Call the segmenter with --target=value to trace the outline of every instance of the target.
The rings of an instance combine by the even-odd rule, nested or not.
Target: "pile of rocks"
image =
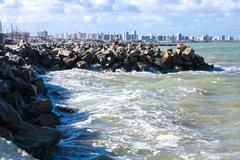
[[[61,137],[61,133],[54,128],[60,123],[59,117],[52,112],[53,106],[51,101],[47,97],[47,90],[42,79],[37,76],[37,71],[31,65],[27,65],[24,58],[18,52],[11,50],[7,52],[0,51],[0,136],[5,138],[13,142],[21,148],[31,154],[35,157],[41,159],[52,159],[57,148],[57,144]]]
[[[158,47],[151,45],[143,46],[145,45],[135,45],[131,47],[121,46],[115,49],[112,45],[108,44],[67,44],[61,43],[59,44],[52,44],[46,45],[46,44],[34,46],[26,45],[21,46],[18,50],[14,50],[21,55],[18,59],[21,63],[21,57],[25,60],[27,64],[36,65],[44,68],[48,70],[60,70],[76,68],[87,69],[95,69],[104,70],[115,71],[119,69],[126,71],[153,71],[153,70],[162,72],[162,73],[183,71],[190,70],[208,70],[214,67],[204,62],[204,58],[196,54],[192,48],[189,48],[183,44],[177,44],[177,52],[174,52],[171,48],[165,51],[161,51]]]
[[[135,70],[138,71],[151,71],[156,70],[164,73],[171,72],[175,72],[187,70],[208,70],[214,67],[204,62],[204,58],[194,53],[193,49],[181,44],[177,45],[177,53],[170,49],[162,52],[158,47],[150,45],[134,45],[130,47],[122,45],[116,48],[109,44],[96,43],[86,44],[71,44],[59,43],[57,44],[46,44],[36,45],[24,44],[18,48],[13,50],[9,48],[5,50],[0,50],[0,136],[12,141],[21,148],[39,159],[52,159],[57,148],[57,145],[61,137],[61,133],[55,129],[55,125],[59,125],[60,121],[58,116],[52,112],[53,106],[51,101],[47,96],[48,92],[43,81],[38,75],[48,71],[62,70],[74,68],[116,71],[118,69],[129,71]]]

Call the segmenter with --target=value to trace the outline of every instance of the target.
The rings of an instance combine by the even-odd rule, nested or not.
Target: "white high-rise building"
[[[129,39],[129,32],[125,31],[123,33],[123,41],[128,41]]]
[[[182,41],[183,40],[182,35],[181,33],[177,33],[176,40],[178,41]]]

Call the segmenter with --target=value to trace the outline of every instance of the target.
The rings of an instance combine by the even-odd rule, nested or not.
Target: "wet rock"
[[[51,127],[53,128],[60,124],[60,119],[56,114],[52,113],[44,113],[46,114],[41,114],[35,121],[34,119],[34,123],[40,125],[40,126]]]
[[[76,113],[79,111],[77,109],[73,108],[66,107],[56,106],[55,108],[58,110],[62,112],[69,113]]]
[[[21,56],[13,54],[9,52],[7,54],[6,52],[6,57],[7,55],[9,59],[8,59],[10,63],[18,65],[23,65],[24,64],[24,60]]]
[[[93,159],[94,160],[114,160],[112,158],[102,155],[100,156],[99,156]]]
[[[36,97],[37,93],[37,89],[36,86],[35,86],[31,84],[29,84],[20,79],[15,79],[17,80],[11,81],[11,85],[10,88],[12,92],[17,91],[23,96],[25,100],[29,101],[32,99],[30,98]]]
[[[16,66],[12,67],[12,72],[15,77],[21,77],[25,82],[30,83],[35,77],[34,72],[35,70],[31,67],[33,66]]]
[[[0,78],[7,79],[7,78],[12,79],[14,79],[14,76],[12,72],[12,66],[8,64],[2,64],[0,67]]]
[[[141,71],[145,71],[149,69],[149,64],[142,62],[137,62],[137,65],[138,69],[136,70]]]
[[[61,69],[61,67],[57,64],[53,66],[49,69],[52,71],[62,70]]]
[[[40,100],[32,102],[29,106],[25,108],[25,113],[26,111],[29,115],[34,116],[39,116],[41,114],[46,113],[50,113],[53,107],[52,104],[51,100],[47,99],[43,100]]]
[[[22,123],[17,127],[13,137],[13,142],[21,148],[23,149],[34,156],[40,159],[53,159],[53,154],[56,149],[57,144],[59,141],[61,136],[60,132],[54,129],[46,128],[26,123]]]
[[[6,94],[10,91],[9,90],[7,82],[1,79],[0,80],[0,95],[2,94]]]
[[[71,69],[74,65],[74,59],[73,58],[65,57],[63,59],[64,64],[66,65],[68,69]]]
[[[18,112],[10,105],[4,102],[2,98],[0,98],[0,122],[3,122],[3,124],[0,124],[6,126],[9,128],[13,128],[19,126],[23,122]]]
[[[0,137],[2,137],[8,140],[12,140],[12,138],[13,136],[11,131],[4,127],[0,126]]]
[[[37,93],[40,94],[46,95],[47,93],[47,88],[45,86],[43,79],[39,78],[38,78],[34,80],[33,79],[32,84],[34,84],[37,88]]]

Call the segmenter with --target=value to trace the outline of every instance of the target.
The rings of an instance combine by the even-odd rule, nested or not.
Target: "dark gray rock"
[[[34,120],[34,123],[39,125],[42,126],[54,128],[55,127],[58,125],[60,125],[60,119],[56,114],[52,113],[43,113],[45,114],[41,114],[38,118]]]
[[[41,114],[46,113],[50,113],[53,107],[52,104],[51,100],[47,99],[43,100],[39,100],[35,101],[30,104],[25,108],[25,112],[32,116],[39,116]]]
[[[53,159],[53,154],[56,150],[57,148],[56,147],[61,137],[61,133],[58,131],[54,129],[41,127],[39,126],[26,123],[22,123],[17,127],[13,137],[13,142],[21,148],[31,154],[35,157],[41,159]]]
[[[9,128],[13,128],[18,126],[22,124],[22,119],[17,111],[10,105],[4,102],[2,98],[0,98],[0,123],[1,121],[4,123],[0,125],[3,125]]]

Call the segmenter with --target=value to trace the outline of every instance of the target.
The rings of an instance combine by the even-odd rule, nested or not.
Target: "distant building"
[[[24,42],[28,42],[30,39],[30,33],[28,32],[15,32],[13,33],[8,33],[6,34],[8,38],[12,40],[17,42],[21,40],[26,41]]]
[[[184,39],[181,33],[177,33],[176,40],[177,41],[183,41]]]
[[[5,41],[6,35],[2,33],[0,33],[0,49],[4,48],[5,46]]]
[[[125,31],[123,33],[123,41],[127,41],[130,40],[129,32]]]
[[[46,31],[41,31],[36,33],[38,34],[37,35],[39,38],[48,39],[48,32]]]
[[[142,36],[141,39],[143,41],[149,41],[150,40],[150,36]]]

